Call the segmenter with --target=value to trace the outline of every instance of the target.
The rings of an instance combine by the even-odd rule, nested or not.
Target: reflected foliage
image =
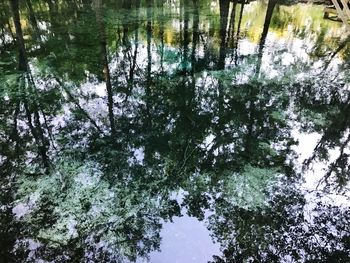
[[[176,1],[150,0],[116,1],[84,0],[66,1],[11,0],[0,3],[0,187],[0,262],[126,262],[149,258],[150,252],[161,249],[161,232],[163,223],[185,215],[205,221],[213,240],[219,243],[222,254],[213,256],[213,262],[345,262],[350,258],[349,227],[350,217],[347,205],[333,204],[326,200],[330,194],[348,195],[349,167],[349,45],[340,24],[323,20],[321,7],[275,1],[244,3],[237,1]],[[302,164],[298,155],[298,139],[295,134],[316,134],[320,137],[311,155]],[[315,190],[306,189],[304,180],[313,175],[312,168],[320,163],[326,167]],[[307,25],[304,9],[310,18]],[[181,192],[181,200],[174,197]]]
[[[215,214],[210,219],[213,234],[224,247],[222,257],[214,256],[213,262],[295,262],[301,261],[306,262],[347,262],[350,255],[349,238],[349,210],[345,211],[336,206],[325,205],[320,202],[312,209],[306,207],[306,199],[294,189],[275,189],[273,197],[268,199],[266,207],[253,208],[245,209],[231,203],[224,199],[217,200]]]

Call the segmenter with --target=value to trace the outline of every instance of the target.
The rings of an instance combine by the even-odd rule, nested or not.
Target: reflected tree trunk
[[[103,71],[104,79],[106,83],[107,99],[108,112],[110,124],[110,129],[112,138],[116,139],[116,132],[114,116],[114,110],[113,91],[111,82],[111,78],[108,60],[107,43],[107,39],[104,24],[102,13],[102,0],[93,0],[94,8],[95,8],[96,22],[98,27],[99,39],[101,54],[101,60],[103,67]]]
[[[138,50],[139,34],[139,18],[140,6],[141,2],[140,0],[136,0],[136,7],[135,5],[137,16],[137,21],[136,28],[134,34],[134,51],[132,57],[132,61],[130,66],[128,86],[128,91],[129,95],[131,93],[134,82],[135,69],[136,67]]]
[[[247,128],[247,135],[245,141],[245,153],[247,158],[249,158],[254,150],[254,143],[253,143],[255,136],[254,131],[255,119],[254,117],[257,111],[254,101],[256,91],[254,90],[256,86],[250,86],[249,91],[250,95],[249,96],[250,100],[249,101],[248,114],[249,120]],[[269,0],[265,18],[263,30],[259,44],[258,59],[255,71],[255,74],[258,78],[261,70],[263,51],[266,41],[266,38],[268,33],[272,17],[274,9],[276,5],[278,0]]]
[[[258,57],[258,61],[256,71],[257,76],[260,73],[262,60],[263,52],[263,50],[265,46],[266,40],[270,25],[273,13],[274,10],[278,0],[269,0],[265,18],[264,25],[260,41],[259,46]]]
[[[147,0],[147,45],[147,62],[148,60],[147,67],[147,90],[149,90],[151,84],[151,80],[152,62],[152,39],[153,35],[152,26],[152,10],[153,4],[152,0]]]
[[[241,29],[242,20],[244,11],[245,3],[246,2],[242,2],[241,5],[241,7],[239,17],[237,29],[236,39],[236,43],[238,41]]]
[[[230,1],[228,0],[220,0],[220,50],[218,63],[217,68],[219,70],[225,70],[225,65],[227,46],[227,31],[229,11]],[[223,128],[224,124],[224,120],[221,116],[224,116],[224,86],[221,78],[218,79],[217,92],[218,95],[217,100],[217,116],[220,116],[218,122],[216,131],[219,138],[220,136],[220,131],[224,130]]]
[[[160,20],[160,33],[159,31],[161,43],[160,60],[160,64],[161,72],[164,72],[164,51],[165,45],[164,40],[165,28],[164,19],[165,21],[164,8],[164,0],[159,0],[158,3],[158,7],[160,8],[161,12],[159,22]]]
[[[190,100],[190,104],[192,104],[192,100],[194,100],[196,96],[195,95],[196,82],[195,73],[197,69],[196,68],[197,63],[196,58],[197,46],[199,42],[199,13],[198,0],[193,0],[193,17],[192,38],[192,43],[191,64],[191,83],[190,96],[189,94]]]
[[[147,18],[146,30],[147,52],[147,62],[145,90],[145,120],[144,118],[145,129],[152,129],[153,125],[153,121],[151,109],[152,109],[151,84],[152,86],[152,44],[153,30],[152,26],[153,6],[153,0],[147,0],[146,2],[147,8],[146,12]],[[148,144],[145,148],[145,160],[149,160],[152,156],[152,152],[151,148]]]
[[[129,35],[129,24],[127,20],[129,18],[127,17],[131,11],[131,1],[123,1],[123,9],[129,10],[129,12],[127,12],[126,13],[122,22],[123,34],[122,41],[122,43],[127,51],[128,50],[130,49],[130,42],[128,37]]]
[[[228,0],[220,0],[219,5],[220,3],[220,39],[221,37],[220,46],[220,50],[218,64],[218,69],[221,70],[225,68],[226,51],[227,47],[227,29],[228,21],[229,9],[230,1]]]
[[[238,63],[238,42],[240,38],[241,28],[243,16],[245,4],[244,0],[241,4],[240,15],[239,13],[239,18],[238,22],[236,35],[234,39],[234,57],[235,65],[239,64]]]
[[[273,13],[278,0],[269,0],[265,18],[263,30],[260,41],[259,46],[259,53],[262,52],[266,42],[266,39],[269,29]]]
[[[188,65],[189,47],[190,40],[189,29],[189,2],[187,1],[185,1],[183,7],[184,28],[183,29],[183,52],[182,67],[183,73],[186,73],[188,68],[187,63]]]
[[[231,41],[231,46],[235,45],[234,44],[234,38],[235,26],[236,14],[237,0],[234,0],[233,3],[231,14],[229,27],[228,36],[228,41],[232,40]]]
[[[47,172],[50,166],[49,161],[47,154],[48,146],[48,142],[45,137],[44,132],[41,126],[39,111],[39,107],[36,101],[28,101],[27,97],[36,93],[34,82],[31,76],[29,68],[25,45],[22,28],[20,22],[19,7],[18,0],[10,0],[11,7],[13,14],[14,23],[16,32],[16,38],[18,47],[19,55],[18,70],[23,74],[24,78],[19,78],[19,87],[23,89],[21,92],[23,94],[22,98],[24,105],[28,122],[28,125],[36,143],[44,166]],[[26,88],[26,84],[30,88],[27,92]],[[34,118],[34,126],[32,121]],[[29,105],[30,102],[31,108]]]
[[[38,146],[40,156],[41,155],[44,166],[47,170],[49,167],[49,159],[47,155],[47,141],[44,135],[42,127],[41,128],[40,117],[36,105],[33,105],[33,110],[29,107],[29,103],[27,99],[23,98],[24,106],[29,127],[36,143]],[[33,117],[32,115],[32,111],[34,112]],[[34,124],[33,122],[34,119]]]
[[[40,35],[40,34],[37,21],[33,8],[31,0],[26,0],[26,4],[28,9],[29,15],[29,19],[34,32],[36,38],[39,39]]]
[[[152,26],[153,4],[153,0],[147,0],[147,22],[146,31],[147,37],[147,65],[146,76],[145,95],[146,113],[147,121],[146,119],[147,124],[145,125],[149,128],[152,127],[152,123],[151,110],[152,106],[151,101],[151,96],[152,74],[152,44],[153,30]]]
[[[28,72],[28,65],[26,53],[25,44],[23,36],[23,33],[20,21],[19,9],[19,5],[18,0],[10,0],[11,7],[13,14],[13,21],[15,26],[16,34],[16,38],[19,54],[19,59],[18,70],[22,72]]]
[[[197,46],[199,42],[200,38],[199,31],[199,13],[198,0],[193,0],[193,30],[192,28],[193,33],[192,40],[193,44],[192,48],[191,63],[192,64],[191,71],[191,75],[195,75],[193,74],[197,71],[195,69],[196,63],[196,52]]]
[[[180,27],[179,32],[180,40],[182,43],[183,39],[183,30],[182,26],[183,28],[182,22],[183,24],[183,12],[184,4],[184,0],[180,0],[180,7],[179,5],[180,11],[180,19],[179,17]]]

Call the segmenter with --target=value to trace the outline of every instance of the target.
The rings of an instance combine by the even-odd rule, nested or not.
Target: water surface
[[[348,33],[341,23],[323,19],[323,6],[288,2],[259,1],[243,4],[226,1],[137,0],[129,1],[76,0],[60,1],[12,0],[0,3],[0,117],[0,212],[0,262],[303,262],[348,262],[350,257],[349,162],[350,122],[349,65],[350,47]]]

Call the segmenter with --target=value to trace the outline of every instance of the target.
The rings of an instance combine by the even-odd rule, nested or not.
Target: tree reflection
[[[169,15],[170,1],[120,1],[116,5],[98,0],[62,2],[47,0],[47,8],[41,8],[39,1],[29,0],[21,7],[16,0],[10,0],[15,33],[11,33],[9,6],[1,4],[0,8],[5,17],[0,20],[2,36],[15,34],[9,45],[1,43],[3,58],[1,80],[0,132],[2,187],[0,198],[3,209],[0,219],[1,226],[9,226],[7,230],[1,230],[1,256],[9,263],[14,256],[19,261],[57,260],[61,262],[125,262],[148,257],[149,253],[160,248],[162,223],[181,215],[182,208],[200,220],[206,220],[206,212],[213,212],[207,221],[213,239],[220,243],[223,255],[213,257],[213,262],[277,262],[285,260],[316,262],[334,260],[344,263],[349,256],[349,213],[339,206],[311,201],[302,188],[303,173],[298,170],[294,148],[297,143],[293,136],[295,122],[308,132],[318,132],[322,136],[305,168],[318,160],[331,161],[323,178],[329,188],[345,189],[348,183],[349,101],[346,86],[341,79],[334,82],[322,75],[303,81],[297,82],[298,68],[294,63],[277,64],[281,50],[269,44],[268,32],[274,33],[273,16],[279,14],[274,0],[269,1],[261,25],[256,27],[260,37],[254,42],[244,38],[256,50],[248,55],[238,46],[244,35],[249,35],[249,9],[246,2],[218,0],[217,15],[207,15],[211,1],[175,1],[175,7]],[[336,50],[327,50],[331,61],[346,49],[347,44],[343,41]],[[339,149],[339,156],[332,162],[328,155],[329,149]],[[174,193],[184,192],[182,202],[175,200]],[[305,74],[312,73],[302,62],[297,61]],[[280,75],[293,76],[293,81],[288,82]],[[313,50],[318,50],[321,44],[315,41]],[[324,71],[328,69],[329,62],[323,60]],[[288,46],[287,54],[298,52]]]
[[[215,214],[210,219],[210,226],[213,230],[214,236],[223,246],[223,257],[214,256],[213,262],[281,262],[285,261],[322,262],[329,262],[335,260],[339,262],[346,262],[349,257],[349,213],[336,206],[319,204],[313,209],[304,207],[306,202],[302,194],[291,188],[285,189],[274,189],[275,194],[264,207],[245,209],[239,206],[232,204],[223,198],[217,200]],[[331,225],[332,229],[327,226]]]

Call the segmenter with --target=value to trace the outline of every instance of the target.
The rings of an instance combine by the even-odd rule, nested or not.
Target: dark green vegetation
[[[244,4],[226,1],[203,1],[128,0],[120,1],[85,0],[7,0],[0,3],[0,262],[89,262],[126,262],[148,257],[149,253],[160,248],[162,224],[186,213],[206,222],[212,238],[220,244],[222,254],[213,257],[212,262],[350,262],[350,213],[347,205],[327,201],[331,194],[348,201],[350,122],[349,66],[350,46],[345,32],[338,23],[322,20],[322,7],[300,5],[287,7],[274,0]],[[318,139],[315,145],[297,145],[301,135],[311,134]],[[298,158],[297,149],[311,153],[304,161]],[[305,187],[304,180],[318,183],[318,189]],[[182,192],[182,203],[173,196]]]

